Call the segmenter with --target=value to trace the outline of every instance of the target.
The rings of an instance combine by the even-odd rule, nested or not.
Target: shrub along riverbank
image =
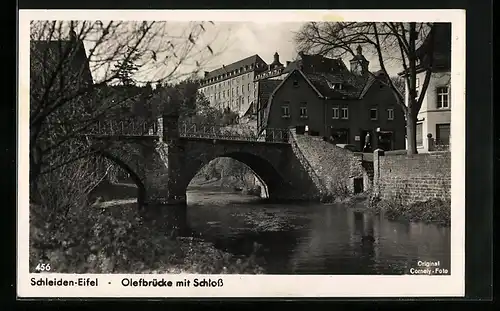
[[[37,206],[32,205],[30,215],[30,271],[34,273],[38,263],[50,263],[52,272],[69,273],[218,273],[257,274],[264,273],[261,260],[257,254],[257,249],[247,258],[237,258],[214,248],[212,244],[193,238],[179,238],[175,236],[175,229],[158,219],[149,219],[132,206],[103,209],[91,206],[70,211],[62,222],[47,222],[46,218],[50,216]]]
[[[450,226],[451,220],[451,200],[432,199],[422,202],[405,203],[400,198],[388,199],[381,199],[368,193],[356,195],[344,199],[339,202],[352,208],[356,208],[376,214],[381,214],[385,217],[391,220],[404,220],[414,222],[419,222],[430,223],[445,226]]]
[[[420,222],[431,223],[449,227],[451,223],[451,200],[431,199],[423,202],[403,203],[398,200],[388,200],[372,199],[370,202],[370,208],[378,212],[383,212],[388,219],[397,220],[405,220],[415,222]]]

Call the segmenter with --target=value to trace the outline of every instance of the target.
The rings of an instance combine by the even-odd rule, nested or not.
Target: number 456
[[[50,271],[51,269],[51,267],[49,263],[45,264],[44,263],[40,263],[36,266],[35,270],[38,271]]]

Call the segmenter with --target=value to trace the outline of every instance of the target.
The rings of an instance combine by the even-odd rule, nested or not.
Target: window
[[[245,86],[241,85],[241,92],[243,95],[244,91],[244,87]]]
[[[288,118],[290,117],[289,110],[289,106],[287,103],[286,105],[282,105],[281,109],[282,111],[282,118]]]
[[[341,110],[341,119],[348,119],[348,109],[347,107],[343,107]]]
[[[300,111],[300,118],[305,118],[309,117],[307,115],[307,103],[303,102],[302,104],[301,102]]]
[[[249,82],[248,87],[248,92],[252,91],[251,90],[251,85]]]
[[[387,109],[388,114],[387,118],[389,119],[387,120],[394,120],[394,109],[390,108],[391,109]]]
[[[416,83],[415,94],[418,99],[419,94],[420,80],[419,78],[416,78]]]
[[[422,123],[418,123],[417,125],[416,123],[416,144],[418,147],[423,146],[422,126]]]
[[[339,108],[337,107],[333,107],[332,110],[332,118],[335,119],[339,119]]]
[[[233,88],[232,91],[232,96],[235,96],[235,88]]]
[[[343,88],[343,84],[341,83],[328,83],[331,89],[342,90]]]
[[[449,108],[449,88],[447,87],[438,87],[437,90],[437,108]]]
[[[250,103],[250,96],[248,96],[248,103]]]
[[[370,119],[373,120],[377,120],[378,114],[377,108],[373,108],[371,109],[370,110]]]
[[[293,82],[293,86],[296,87],[300,86],[299,85],[299,84],[298,80],[294,80]]]

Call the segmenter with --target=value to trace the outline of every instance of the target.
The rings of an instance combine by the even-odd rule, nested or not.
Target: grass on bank
[[[256,252],[245,258],[235,258],[230,254],[219,251],[210,244],[191,238],[184,239],[176,238],[172,227],[160,219],[150,220],[133,207],[108,208],[104,209],[89,206],[78,209],[72,209],[64,218],[60,217],[58,221],[47,222],[47,213],[40,206],[30,205],[30,271],[33,272],[38,263],[50,263],[53,272],[68,273],[219,273],[256,274],[264,272]]]
[[[445,226],[450,226],[451,220],[451,199],[446,200],[435,198],[424,201],[408,203],[404,199],[407,194],[408,189],[402,189],[391,199],[381,199],[375,196],[369,191],[357,194],[352,194],[346,186],[342,185],[337,185],[331,193],[323,196],[321,201],[324,203],[337,203],[342,204],[350,208],[361,208],[366,211],[376,214],[382,214],[387,218],[391,220],[403,220],[413,222],[419,222],[430,223]]]
[[[405,220],[413,222],[418,222],[431,223],[449,227],[451,223],[451,200],[436,199],[438,198],[420,202],[404,203],[398,200],[372,200],[370,208],[378,212],[382,212],[388,219],[395,220]]]

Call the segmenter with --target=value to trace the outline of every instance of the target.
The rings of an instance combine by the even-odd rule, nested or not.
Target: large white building
[[[257,95],[254,79],[257,74],[267,69],[268,65],[258,55],[254,55],[228,65],[223,65],[222,67],[210,72],[206,72],[200,86],[199,91],[204,94],[206,98],[210,101],[211,105],[224,109],[228,108],[242,115],[246,111]]]
[[[259,81],[263,79],[267,79],[281,75],[284,66],[280,62],[278,53],[275,53],[273,62],[269,65],[257,55],[254,55],[231,64],[222,66],[222,67],[210,72],[206,72],[201,82],[199,91],[205,95],[212,105],[224,109],[228,108],[242,116],[246,114],[251,114],[254,109],[254,105],[258,100]]]
[[[425,95],[417,118],[416,137],[418,151],[426,152],[438,149],[449,148],[451,132],[451,87],[450,83],[451,79],[451,23],[437,23],[435,26],[435,35],[432,72],[428,87]],[[420,61],[417,67],[417,92],[420,90],[425,78],[425,71],[422,64],[428,61],[425,51],[427,45],[431,43],[426,40],[418,52]],[[408,86],[406,86],[406,105],[408,102]]]

